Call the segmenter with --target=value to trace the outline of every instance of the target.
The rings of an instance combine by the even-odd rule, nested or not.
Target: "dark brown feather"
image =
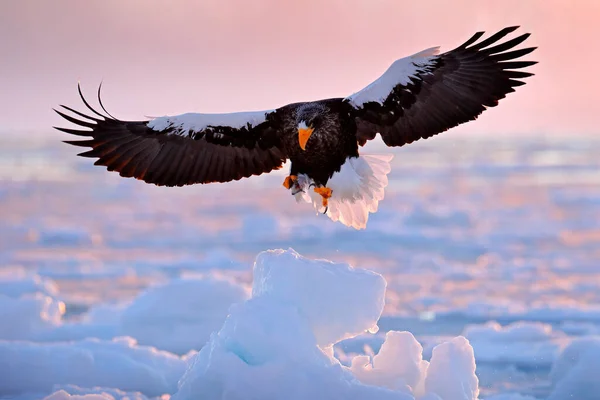
[[[535,65],[536,61],[522,61],[517,59],[532,52],[535,47],[513,50],[517,46],[522,43],[530,36],[526,33],[501,43],[497,42],[518,28],[508,27],[477,43],[483,34],[478,32],[465,43],[453,50],[432,58],[428,65],[418,68],[424,70],[411,79],[411,83],[404,85],[397,85],[383,103],[369,102],[362,104],[360,108],[355,108],[354,115],[356,121],[358,142],[363,145],[379,133],[386,144],[390,146],[400,146],[438,134],[458,125],[475,119],[488,107],[493,107],[509,93],[514,92],[514,88],[526,84],[521,79],[534,75],[526,71],[513,71]],[[398,102],[394,100],[404,95],[407,90],[417,94],[412,97],[405,97]]]
[[[100,108],[108,115],[103,115],[92,107],[83,96],[79,84],[78,90],[85,106],[100,118],[92,117],[67,106],[61,106],[78,117],[74,117],[58,110],[54,110],[66,120],[74,124],[91,129],[87,131],[56,127],[56,129],[69,134],[86,137],[86,140],[73,141],[69,140],[64,142],[75,146],[92,148],[78,155],[97,159],[94,164],[104,166],[110,171],[116,171],[125,177],[134,177],[156,185],[180,186],[198,183],[225,182],[262,174],[281,167],[287,157],[277,146],[278,136],[271,133],[278,126],[263,126],[259,129],[219,127],[226,135],[217,137],[211,134],[207,136],[201,131],[182,136],[164,131],[155,131],[148,127],[148,121],[121,121],[111,116],[106,110],[100,97],[100,87],[98,92]],[[264,128],[268,128],[269,137],[261,137]]]

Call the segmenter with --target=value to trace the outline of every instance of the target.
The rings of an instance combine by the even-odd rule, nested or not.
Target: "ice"
[[[550,377],[553,387],[552,393],[547,400],[561,400],[566,399],[589,400],[596,400],[600,391],[600,381],[598,378],[598,372],[600,369],[600,337],[589,337],[575,340],[567,346],[556,360],[550,373]]]
[[[521,366],[540,367],[549,368],[557,355],[568,339],[564,333],[559,331],[554,331],[551,325],[538,322],[516,322],[503,327],[495,321],[490,321],[482,325],[470,325],[465,328],[464,336],[468,338],[475,351],[479,363],[500,363],[517,364]]]
[[[179,354],[183,354],[193,349],[200,349],[209,338],[210,334],[222,325],[226,317],[231,304],[243,301],[249,296],[246,289],[240,285],[224,279],[208,278],[188,278],[173,280],[166,284],[149,288],[138,296],[122,313],[121,319],[120,334],[135,337],[140,344],[148,345]]]
[[[57,285],[50,279],[41,277],[35,274],[18,273],[14,272],[11,274],[0,274],[0,295],[16,298],[20,297],[26,294],[31,294],[40,293],[54,298],[57,295],[58,291]]]
[[[434,393],[444,400],[474,400],[478,398],[479,391],[478,386],[478,379],[475,374],[475,360],[473,349],[466,338],[459,336],[448,342],[442,343],[434,348],[425,380],[425,391],[429,393]]]
[[[103,341],[92,339],[74,342],[43,344],[20,341],[0,341],[0,395],[15,395],[30,392],[50,392],[56,384],[70,384],[90,388],[99,386],[119,389],[125,391],[139,391],[148,396],[159,396],[165,393],[173,393],[176,389],[178,380],[186,369],[186,359],[150,347],[138,346],[133,338],[118,338],[111,341]]]
[[[72,395],[63,390],[59,390],[48,396],[43,399],[46,400],[114,400],[113,396],[109,394],[104,392],[96,393],[81,395]]]
[[[350,368],[354,375],[363,383],[386,387],[393,390],[401,390],[411,392],[411,388],[419,388],[421,393],[423,384],[429,363],[423,360],[423,348],[411,333],[390,331],[386,335],[385,340],[377,354],[370,360],[369,356],[358,356],[354,357]]]
[[[485,398],[485,400],[538,400],[538,398],[527,395],[523,395],[519,393],[502,393],[504,394],[500,394],[491,396]]]
[[[251,285],[253,259],[262,249],[293,247],[302,254],[373,269],[387,280],[385,303],[377,335],[365,334],[335,344],[336,355],[348,368],[356,354],[370,357],[362,365],[366,369],[390,330],[410,331],[424,348],[423,358],[429,360],[434,346],[463,333],[474,347],[482,399],[521,394],[546,399],[551,393],[549,369],[574,336],[589,337],[600,333],[600,250],[600,188],[598,136],[566,135],[562,137],[515,135],[444,135],[396,149],[384,202],[370,218],[367,231],[357,232],[301,209],[281,184],[289,166],[270,174],[226,184],[193,186],[177,189],[156,187],[114,176],[74,156],[75,151],[47,132],[26,132],[12,140],[0,134],[0,209],[0,277],[3,294],[18,302],[0,304],[0,314],[13,310],[12,316],[0,322],[0,330],[19,340],[43,342],[70,341],[76,344],[91,336],[108,342],[121,334],[122,312],[144,291],[189,274],[218,276]],[[22,297],[37,298],[40,292],[55,304],[65,303],[66,311],[60,318],[44,317],[42,301],[26,313]],[[510,336],[504,331],[519,320],[553,325],[549,335],[544,327],[535,335]],[[471,337],[464,326],[497,320],[499,333]],[[51,392],[9,395],[16,400],[39,400]],[[182,319],[172,318],[173,332],[180,326],[193,326]],[[181,340],[166,328],[159,340]],[[567,374],[555,383],[555,390],[574,379]],[[383,147],[368,152],[390,152]]]
[[[37,292],[35,295],[27,295],[17,298],[0,295],[0,339],[9,340],[21,340],[30,338],[60,324],[62,317],[65,312],[65,305],[61,302]]]
[[[324,260],[309,260],[290,249],[263,252],[257,256],[254,270],[253,297],[245,302],[233,305],[221,331],[212,334],[209,342],[195,357],[180,383],[179,391],[173,396],[173,400],[195,399],[201,393],[204,399],[323,399],[369,399],[428,400],[473,400],[477,398],[478,385],[472,348],[463,336],[435,347],[430,364],[422,360],[422,347],[409,332],[389,332],[380,350],[369,366],[369,357],[361,356],[354,359],[350,368],[343,366],[333,355],[332,344],[373,327],[381,312],[386,282],[377,274]]]
[[[53,389],[53,393],[45,398],[44,400],[50,399],[53,400],[95,400],[98,396],[102,396],[102,400],[148,400],[148,398],[139,392],[126,392],[118,389],[101,387],[87,388],[82,388],[75,385],[56,385]]]
[[[252,293],[253,297],[266,297],[281,304],[291,304],[298,308],[300,315],[308,320],[320,346],[327,346],[349,337],[355,336],[365,331],[377,332],[377,321],[383,309],[386,283],[382,276],[370,271],[353,268],[348,264],[319,260],[312,260],[302,257],[294,249],[269,251],[259,254],[254,265],[253,286]]]
[[[61,319],[64,309],[64,304],[51,298],[38,294],[34,299],[5,300],[10,306],[5,307],[4,314],[15,323],[0,328],[0,338],[12,331],[10,338],[30,339],[43,342],[80,340],[90,337],[108,340],[120,336],[134,337],[139,344],[151,346],[177,354],[184,354],[192,350],[199,350],[207,341],[211,333],[220,328],[227,315],[229,307],[248,298],[249,292],[244,286],[225,278],[193,276],[175,279],[148,288],[135,297],[130,303],[102,304],[92,307],[78,319],[74,321]],[[21,318],[26,311],[30,314],[30,319]],[[0,306],[3,299],[0,295]]]

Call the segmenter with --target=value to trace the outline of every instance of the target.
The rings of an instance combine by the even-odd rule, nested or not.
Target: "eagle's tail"
[[[384,190],[388,183],[387,175],[391,169],[390,163],[394,155],[363,155],[356,157],[348,158],[339,172],[335,173],[326,185],[332,190],[332,194],[328,201],[327,215],[334,221],[339,221],[345,225],[359,229],[365,229],[369,214],[377,211],[379,201],[384,198]],[[321,196],[312,190],[305,190],[295,196],[298,201],[303,199],[314,204],[315,208],[320,212],[324,211]],[[299,185],[304,188],[310,184],[304,176],[299,176]]]

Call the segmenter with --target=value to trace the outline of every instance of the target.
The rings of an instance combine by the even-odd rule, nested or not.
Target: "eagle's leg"
[[[287,189],[291,189],[293,186],[297,184],[297,179],[298,179],[296,175],[290,175],[286,177],[283,183],[283,186]]]
[[[314,190],[317,193],[322,196],[322,204],[325,209],[324,213],[326,213],[328,208],[328,199],[331,198],[332,194],[332,190],[330,188],[326,187],[315,187]]]

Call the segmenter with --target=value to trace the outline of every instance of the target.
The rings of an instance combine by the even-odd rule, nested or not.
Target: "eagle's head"
[[[301,107],[298,111],[296,118],[298,135],[299,144],[302,150],[305,150],[308,141],[315,131],[322,130],[327,121],[326,120],[326,108],[319,104],[310,104],[305,107]]]

